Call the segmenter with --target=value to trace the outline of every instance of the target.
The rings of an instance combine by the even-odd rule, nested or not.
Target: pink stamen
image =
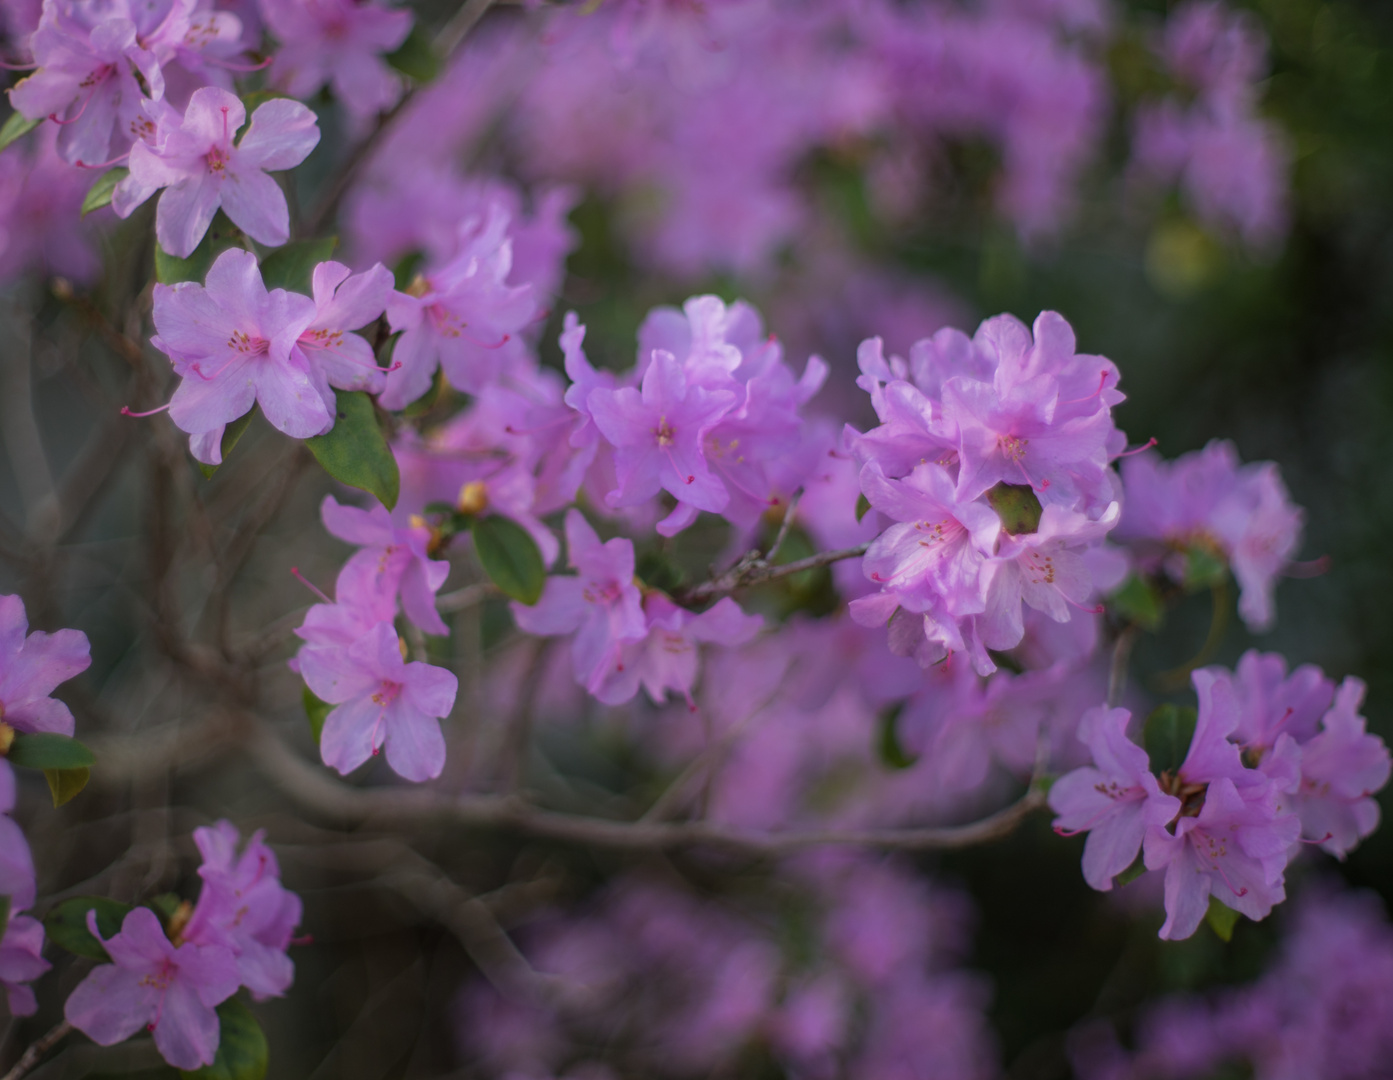
[[[148,411],[140,412],[134,411],[126,406],[121,406],[120,413],[123,415],[138,418],[145,418],[168,410],[172,404],[171,402],[164,405]]]
[[[95,89],[83,102],[79,108],[77,114],[69,119],[64,120],[59,118],[56,113],[49,114],[48,119],[58,125],[65,126],[75,123],[82,117],[91,101],[95,96]]]
[[[1329,840],[1333,839],[1333,832],[1328,831],[1324,836],[1318,839],[1299,838],[1299,842],[1308,844],[1317,845],[1321,844]]]
[[[1064,597],[1067,603],[1081,611],[1090,614],[1102,614],[1105,610],[1105,606],[1101,603],[1095,606],[1086,606],[1074,601],[1065,595]]]
[[[1221,866],[1215,861],[1213,868],[1219,875],[1225,884],[1236,897],[1240,898],[1246,895],[1249,890],[1245,887],[1241,889],[1236,888],[1230,881]]]
[[[129,159],[129,152],[122,154],[103,163],[95,164],[90,164],[79,160],[74,163],[76,167],[86,169],[102,169],[119,164]]]
[[[511,335],[505,333],[500,340],[494,343],[486,343],[461,330],[461,336],[464,337],[472,343],[481,348],[492,350],[500,348],[511,340]]]
[[[333,605],[334,601],[315,585],[299,571],[297,567],[291,567],[290,571],[292,575],[323,601]]]
[[[1146,443],[1133,449],[1124,451],[1119,453],[1114,460],[1135,455],[1156,446],[1159,442],[1155,437],[1151,437]]]
[[[291,939],[288,944],[291,946],[306,946],[314,943],[313,935],[309,934]]]
[[[1101,395],[1105,387],[1108,373],[1105,371],[1100,373],[1100,378],[1098,387],[1093,393],[1083,398],[1059,402],[1060,405],[1069,405],[1089,401]]]

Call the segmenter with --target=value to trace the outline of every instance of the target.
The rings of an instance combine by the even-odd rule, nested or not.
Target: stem
[[[33,1069],[45,1053],[74,1030],[72,1024],[65,1019],[43,1036],[28,1047],[18,1061],[0,1080],[18,1080]]]
[[[1109,675],[1107,694],[1107,704],[1109,708],[1115,708],[1119,706],[1125,692],[1130,655],[1138,632],[1135,624],[1129,624],[1120,633],[1114,645]]]
[[[765,560],[738,563],[735,567],[710,581],[686,590],[680,590],[676,598],[685,604],[728,593],[748,586],[782,578],[808,570],[823,567],[842,560],[863,556],[870,546],[868,542],[854,547],[823,552],[787,564],[771,565]]]

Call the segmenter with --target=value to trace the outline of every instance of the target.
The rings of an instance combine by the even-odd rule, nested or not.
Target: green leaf
[[[323,727],[328,714],[335,706],[321,700],[306,685],[302,692],[302,698],[305,711],[317,744],[320,740]]]
[[[312,293],[311,280],[315,266],[330,259],[337,244],[337,236],[288,243],[270,253],[261,262],[261,272],[266,289],[281,288],[307,295]]]
[[[337,390],[337,421],[329,433],[307,439],[306,444],[328,473],[341,482],[375,495],[389,510],[394,508],[399,494],[400,478],[397,463],[378,424],[373,403],[366,393]]]
[[[1124,886],[1135,880],[1145,872],[1146,869],[1143,856],[1139,854],[1132,864],[1119,874],[1114,877],[1114,883],[1119,887]]]
[[[124,918],[133,908],[129,905],[106,897],[73,897],[52,908],[43,920],[47,937],[59,946],[76,955],[99,961],[107,961],[111,959],[102,945],[88,930],[86,918],[88,910],[95,910],[98,928],[103,937],[108,939],[121,931]]]
[[[115,187],[130,174],[126,167],[116,167],[104,173],[89,190],[81,206],[81,217],[111,204]]]
[[[1000,517],[1003,529],[1009,534],[1014,535],[1035,533],[1038,529],[1042,510],[1037,494],[1030,485],[1017,485],[999,482],[985,493],[987,501]]]
[[[865,515],[870,511],[871,505],[866,495],[862,493],[858,495],[855,510],[857,523],[862,521]]]
[[[9,762],[13,765],[35,769],[72,769],[90,767],[97,762],[90,750],[75,739],[55,733],[35,733],[31,734],[16,734],[8,753]]]
[[[1197,722],[1197,711],[1193,707],[1164,704],[1154,710],[1145,723],[1143,738],[1152,773],[1159,775],[1164,772],[1175,774],[1179,769],[1189,750]]]
[[[82,791],[87,785],[90,779],[90,767],[82,767],[70,769],[43,769],[44,774],[49,787],[55,808],[64,805]]]
[[[424,252],[417,250],[408,253],[402,257],[393,268],[395,287],[400,291],[406,291],[409,287],[425,260]]]
[[[431,40],[418,23],[414,26],[403,44],[394,52],[383,57],[392,67],[418,82],[423,84],[432,82],[438,75],[440,67],[440,60],[433,47]]]
[[[1214,550],[1208,546],[1196,544],[1186,548],[1186,563],[1184,585],[1191,591],[1199,591],[1221,585],[1227,581],[1229,572],[1228,564],[1222,553]]]
[[[1205,918],[1205,922],[1221,940],[1227,943],[1231,941],[1235,927],[1240,918],[1241,914],[1220,902],[1217,898],[1211,895]]]
[[[902,702],[883,711],[878,718],[876,745],[881,762],[894,769],[903,769],[913,766],[919,759],[918,755],[911,756],[904,749],[900,741],[898,731],[898,723],[904,707]]]
[[[1161,623],[1164,611],[1160,595],[1151,582],[1132,574],[1120,588],[1109,597],[1109,603],[1115,612],[1132,623],[1148,631],[1155,631]]]
[[[217,1007],[220,1027],[219,1043],[214,1063],[194,1071],[180,1070],[180,1075],[187,1080],[263,1080],[267,1071],[269,1050],[267,1041],[257,1021],[245,1004],[234,996]]]
[[[174,284],[185,281],[203,283],[210,267],[218,255],[232,247],[244,247],[245,235],[219,210],[208,231],[196,249],[186,259],[169,254],[157,243],[155,253],[156,280],[164,284]]]
[[[43,118],[32,120],[27,119],[17,112],[13,112],[0,129],[0,150],[4,149],[31,131],[41,123]]]
[[[505,594],[527,605],[535,604],[540,597],[545,583],[546,569],[536,543],[526,531],[510,519],[496,515],[476,519],[472,526],[475,550],[484,571]]]
[[[220,446],[224,463],[231,452],[250,425],[256,411],[256,405],[241,417],[226,425]],[[197,462],[200,469],[206,479],[210,479],[220,466]]]
[[[178,912],[183,902],[177,893],[163,893],[154,897],[146,903],[160,918],[162,923],[167,924],[172,917]]]
[[[0,938],[3,938],[5,932],[8,926],[11,912],[11,898],[8,896],[0,895]]]

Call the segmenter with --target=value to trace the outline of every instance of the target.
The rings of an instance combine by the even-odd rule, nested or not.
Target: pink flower
[[[115,189],[112,205],[118,216],[127,217],[159,189],[167,189],[159,204],[155,231],[162,247],[171,254],[186,259],[201,241],[219,207],[254,240],[274,247],[285,243],[289,236],[288,208],[284,193],[267,172],[288,169],[300,164],[319,142],[320,134],[314,113],[298,102],[277,98],[258,107],[238,145],[232,139],[247,118],[244,106],[235,95],[212,86],[195,91],[182,118],[172,109],[157,110],[157,129],[149,141],[139,140],[132,147],[129,164],[130,174]]]
[[[320,510],[326,529],[337,538],[362,546],[345,566],[339,577],[338,592],[356,597],[359,604],[394,611],[398,596],[408,618],[422,629],[439,636],[450,633],[435,607],[435,596],[449,574],[449,562],[430,558],[427,548],[431,532],[423,525],[395,528],[387,510],[378,503],[367,510],[339,504],[332,496],[326,496]]]
[[[330,386],[379,394],[384,387],[386,371],[378,367],[372,346],[365,338],[351,331],[365,327],[383,315],[393,283],[392,275],[379,262],[361,274],[352,274],[350,268],[338,262],[330,261],[318,264],[313,271],[312,284],[315,313],[310,325],[299,335],[297,346],[308,360],[311,368],[320,371]]]
[[[1358,711],[1366,689],[1361,679],[1347,678],[1336,693],[1333,705],[1322,717],[1320,733],[1301,746],[1301,782],[1296,802],[1304,836],[1341,859],[1377,827],[1380,817],[1379,805],[1371,796],[1386,785],[1390,776],[1390,754],[1382,739],[1366,732],[1366,719]]]
[[[445,744],[437,718],[448,716],[454,704],[459,682],[452,672],[420,662],[405,663],[398,637],[389,623],[378,624],[350,647],[309,645],[299,652],[300,671],[308,686],[322,700],[337,706],[326,717],[319,745],[324,763],[346,775],[385,747],[388,764],[402,777],[418,782],[440,776],[445,760]]]
[[[136,23],[124,16],[107,17],[90,24],[58,4],[48,4],[30,44],[39,69],[9,91],[13,107],[30,120],[62,115],[64,125],[59,135],[59,150],[65,161],[99,165],[109,160],[113,132],[124,141],[134,137],[142,124],[141,103],[144,93],[158,100],[164,96],[164,82],[159,59],[138,39]]]
[[[333,427],[335,398],[324,376],[296,346],[317,315],[315,303],[307,297],[280,289],[266,291],[254,254],[232,248],[222,253],[208,271],[206,287],[193,282],[154,286],[155,347],[169,356],[182,380],[169,403],[170,416],[181,429],[197,436],[217,431],[259,404],[272,426],[294,438],[309,438]]]
[[[591,390],[586,403],[601,434],[614,446],[618,486],[605,497],[610,508],[636,506],[665,490],[695,509],[720,512],[730,499],[724,484],[708,469],[704,443],[709,432],[737,401],[730,390],[708,390],[688,383],[687,375],[672,353],[656,349],[643,379],[641,391],[631,387]],[[660,523],[659,531],[670,535]]]
[[[113,962],[96,967],[74,990],[65,1004],[65,1017],[102,1047],[120,1043],[144,1027],[152,1031],[156,1047],[169,1064],[188,1071],[213,1063],[220,1038],[220,1025],[214,1007],[234,994],[240,983],[234,953],[225,946],[170,942],[153,910],[138,906],[125,915],[121,931],[108,940],[102,939],[93,910],[88,913],[88,929],[105,947]]]
[[[13,770],[7,760],[0,763],[0,896],[9,896],[11,912],[25,911],[33,904],[36,896],[36,878],[32,854],[22,830],[8,815],[14,808],[16,800],[16,785]]]
[[[27,985],[49,970],[52,966],[41,957],[44,940],[44,928],[40,922],[26,915],[11,915],[0,944],[0,982],[5,986],[10,1013],[14,1016],[29,1016],[37,1011],[37,1002],[32,989]]]
[[[1058,833],[1088,832],[1083,859],[1083,875],[1090,886],[1099,891],[1111,890],[1114,878],[1128,868],[1137,857],[1148,829],[1167,825],[1181,810],[1181,800],[1160,790],[1156,777],[1151,773],[1146,752],[1126,737],[1126,728],[1132,714],[1127,710],[1099,707],[1088,711],[1080,722],[1078,736],[1091,750],[1095,765],[1079,768],[1059,778],[1049,791],[1049,805],[1058,815],[1053,826]]]
[[[307,98],[328,81],[352,117],[362,120],[394,104],[402,93],[401,78],[382,61],[381,54],[397,50],[411,30],[413,15],[407,10],[389,10],[376,3],[351,0],[260,0],[259,9],[268,27],[281,43],[273,70],[275,81],[294,97]]]
[[[400,409],[425,394],[439,366],[453,387],[474,394],[496,379],[517,348],[514,337],[532,321],[536,307],[531,286],[507,286],[512,260],[508,213],[498,204],[492,204],[486,217],[467,220],[459,229],[461,241],[457,254],[442,266],[428,271],[404,293],[392,293],[386,311],[392,330],[402,332],[392,356],[399,369],[389,374],[381,402],[387,408]]]
[[[527,633],[545,636],[575,633],[571,651],[574,675],[578,683],[594,694],[622,668],[624,646],[641,640],[648,634],[640,593],[634,581],[634,554],[632,542],[619,537],[603,543],[581,513],[574,509],[567,512],[565,527],[569,565],[578,570],[578,576],[549,576],[538,604],[528,607],[515,602],[510,606],[517,625]]]
[[[263,831],[256,831],[238,856],[239,831],[225,819],[214,826],[194,829],[194,838],[204,861],[198,872],[204,883],[196,906],[183,935],[185,940],[198,944],[227,946],[235,954],[239,979],[257,999],[284,994],[294,979],[294,965],[285,952],[302,914],[301,899],[281,886],[276,858],[263,841]]]
[[[86,635],[77,630],[65,629],[51,634],[40,632],[25,635],[28,627],[23,602],[19,596],[0,596],[0,720],[21,732],[53,732],[71,736],[74,729],[74,719],[66,704],[49,697],[58,685],[85,670],[90,664],[90,648]],[[13,805],[12,793],[8,805]]]

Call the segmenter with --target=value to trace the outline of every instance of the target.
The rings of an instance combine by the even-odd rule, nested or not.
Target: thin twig
[[[1111,661],[1107,692],[1107,704],[1109,708],[1118,708],[1125,692],[1130,656],[1138,632],[1135,624],[1129,624],[1119,634],[1114,646]]]
[[[0,1080],[17,1080],[32,1071],[44,1054],[71,1032],[74,1026],[65,1019],[27,1048],[16,1064]]]
[[[785,564],[771,565],[766,560],[742,561],[730,570],[709,581],[678,593],[676,598],[685,603],[702,600],[732,592],[742,588],[830,565],[839,561],[863,556],[869,547],[869,542],[853,547],[824,552]]]
[[[765,556],[765,562],[771,562],[775,559],[789,532],[802,494],[801,487],[792,497],[788,503],[778,531],[775,540]]]
[[[493,596],[502,596],[501,590],[490,582],[480,582],[459,589],[438,597],[436,603],[437,610],[443,613],[450,613],[465,610],[476,605]]]

